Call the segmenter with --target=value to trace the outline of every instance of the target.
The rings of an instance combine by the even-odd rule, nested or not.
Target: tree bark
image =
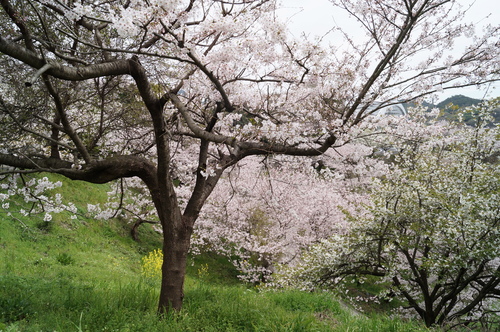
[[[93,78],[117,75],[130,75],[129,60],[115,60],[111,62],[100,63],[86,66],[72,67],[62,65],[54,61],[50,62],[45,60],[41,57],[29,50],[1,36],[0,37],[0,52],[11,57],[21,61],[33,68],[39,69],[43,67],[45,64],[50,63],[51,67],[44,73],[50,76],[64,80],[75,81],[81,81]]]
[[[169,221],[178,225],[172,235],[164,231],[164,237],[163,248],[164,256],[162,268],[162,277],[159,304],[158,305],[158,313],[165,314],[171,309],[177,311],[181,310],[184,296],[184,284],[186,269],[187,257],[190,245],[190,240],[192,232],[192,228],[185,222],[184,218],[179,216],[181,219]]]

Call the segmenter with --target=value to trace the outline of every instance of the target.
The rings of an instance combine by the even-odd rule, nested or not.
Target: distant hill
[[[449,106],[453,105],[455,109],[479,104],[483,100],[471,98],[463,95],[455,95],[442,101],[437,104],[433,104],[426,101],[422,101],[422,106],[426,107],[430,110],[434,108],[438,108],[442,110]],[[406,108],[410,107],[415,106],[415,103],[403,103]]]
[[[465,107],[469,107],[473,105],[479,105],[483,100],[472,98],[462,95],[455,95],[442,101],[437,104],[434,104],[424,101],[421,106],[427,107],[428,111],[432,110],[433,108],[437,108],[441,110],[441,114],[438,118],[449,121],[457,121],[459,112]],[[494,119],[492,123],[500,123],[500,108],[496,108],[498,109],[493,110],[492,115]],[[469,125],[474,125],[474,121],[472,119],[472,114],[464,115],[464,121]],[[403,103],[404,107],[407,109],[416,105],[413,103]]]
[[[444,100],[434,106],[441,110],[441,114],[440,118],[445,119],[449,121],[456,121],[459,111],[465,107],[481,104],[482,100],[476,99],[461,95],[455,95]],[[464,114],[464,122],[469,125],[474,125],[474,122],[472,114]],[[500,108],[493,111],[492,114],[494,118],[493,123],[500,123]]]
[[[451,104],[460,108],[469,106],[476,105],[482,102],[482,100],[478,99],[471,98],[463,95],[455,95],[453,96],[448,98],[442,101],[435,106],[439,108],[439,109],[443,109],[447,106]]]

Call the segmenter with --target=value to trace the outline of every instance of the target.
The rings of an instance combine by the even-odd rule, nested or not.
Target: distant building
[[[398,104],[387,105],[389,106],[384,106],[372,113],[372,115],[379,116],[405,116],[407,115],[407,111],[406,109],[402,103],[396,103]],[[370,113],[375,109],[381,106],[379,102],[374,102],[373,104],[368,107],[365,113],[366,114]]]

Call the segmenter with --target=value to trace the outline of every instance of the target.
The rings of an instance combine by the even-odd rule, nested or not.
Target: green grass
[[[380,331],[427,331],[420,323],[388,318],[383,314],[355,315],[328,293],[310,293],[295,291],[264,291],[241,284],[236,277],[237,273],[227,259],[213,254],[207,254],[190,258],[185,286],[185,298],[183,311],[160,319],[155,313],[159,293],[158,280],[145,280],[141,275],[141,257],[161,245],[160,238],[148,224],[140,227],[140,242],[133,241],[129,234],[130,225],[124,220],[96,221],[80,215],[78,220],[72,220],[69,214],[58,214],[48,228],[39,228],[40,216],[25,217],[15,213],[11,216],[0,214],[0,331],[169,331]],[[73,201],[83,213],[87,203],[104,203],[108,187],[57,179],[66,183],[59,191],[65,196],[77,195],[79,199]]]

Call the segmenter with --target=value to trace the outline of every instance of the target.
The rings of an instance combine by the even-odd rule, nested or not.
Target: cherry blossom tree
[[[245,158],[258,155],[318,156],[349,141],[352,128],[378,108],[402,101],[413,100],[437,90],[484,83],[498,78],[497,27],[488,27],[478,36],[465,21],[465,14],[453,0],[332,1],[333,5],[342,8],[361,22],[368,38],[357,44],[346,33],[344,47],[324,49],[314,41],[291,39],[284,24],[278,21],[275,14],[277,3],[273,0],[159,0],[143,1],[1,0],[0,33],[0,63],[3,68],[1,101],[2,119],[17,135],[3,132],[0,164],[10,167],[5,172],[54,172],[75,180],[103,183],[124,178],[139,178],[147,188],[163,231],[165,252],[158,311],[181,310],[186,260],[194,227],[204,205],[224,172]],[[471,41],[466,49],[449,54],[454,39],[465,35]]]
[[[229,257],[241,273],[240,277],[247,282],[257,283],[269,280],[277,264],[288,264],[294,262],[307,247],[334,234],[343,233],[346,226],[344,213],[356,202],[362,202],[365,198],[362,189],[375,174],[385,174],[387,166],[383,161],[366,157],[374,152],[372,148],[355,144],[347,144],[318,158],[301,158],[286,156],[271,156],[264,158],[248,158],[221,178],[218,186],[209,198],[196,226],[192,251],[212,250]]]
[[[358,276],[361,281],[368,275],[377,277],[382,284],[392,286],[380,294],[382,298],[390,294],[399,298],[405,305],[405,311],[420,317],[427,326],[477,323],[498,324],[500,288],[500,205],[498,201],[500,172],[498,157],[500,151],[498,126],[488,127],[492,118],[489,113],[499,104],[469,109],[468,114],[475,114],[476,127],[449,125],[441,123],[411,123],[411,128],[401,124],[392,130],[399,138],[392,144],[400,149],[392,170],[373,184],[372,204],[349,216],[349,231],[343,237],[337,234],[313,247],[300,263],[283,275],[281,283],[289,283],[301,287],[327,287],[341,285],[351,276]]]

